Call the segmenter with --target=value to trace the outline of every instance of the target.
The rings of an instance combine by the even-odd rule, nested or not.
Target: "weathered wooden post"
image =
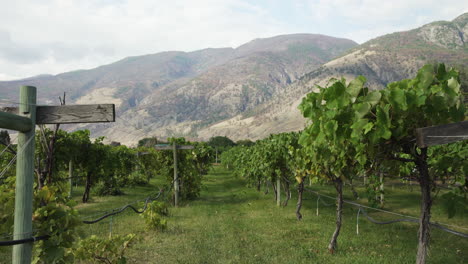
[[[277,191],[277,206],[280,206],[280,200],[281,202],[280,196],[281,192],[280,177],[277,177],[277,189],[276,187]]]
[[[380,201],[380,205],[383,206],[384,204],[384,186],[383,173],[382,171],[378,172],[380,173]]]
[[[433,197],[431,197],[431,180],[429,176],[427,160],[427,149],[429,146],[433,146],[451,143],[459,141],[468,140],[468,120],[465,121],[429,127],[418,128],[415,130],[417,146],[421,149],[421,160],[416,160],[415,163],[420,173],[419,183],[421,190],[421,211],[419,220],[418,243],[416,263],[425,263],[428,251],[430,236],[430,226],[431,206],[433,201]]]
[[[172,146],[171,146],[167,144],[157,144],[154,149],[161,150],[172,150],[173,152],[174,166],[174,206],[178,207],[179,190],[180,192],[179,184],[179,180],[177,166],[177,149],[184,149],[182,150],[190,149],[194,149],[194,145],[178,145],[174,142]]]
[[[177,207],[178,205],[179,187],[178,179],[177,164],[177,146],[175,141],[173,144],[173,150],[174,168],[174,206]]]
[[[72,190],[73,188],[72,189],[73,184],[72,186],[73,180],[72,182],[73,174],[73,160],[70,160],[69,163],[69,182],[70,186],[69,193],[69,198],[73,197],[72,196]]]
[[[34,178],[35,125],[36,115],[36,87],[28,86],[22,86],[20,89],[20,95],[19,116],[27,117],[32,127],[27,131],[18,131],[18,148],[17,159],[16,182],[15,202],[14,223],[14,240],[25,239],[31,237],[32,233],[33,188]],[[31,263],[33,242],[13,246],[12,263],[18,264]]]

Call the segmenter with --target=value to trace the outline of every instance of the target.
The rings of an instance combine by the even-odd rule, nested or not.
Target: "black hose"
[[[47,239],[51,236],[47,235],[42,235],[44,236],[40,236],[23,239],[6,241],[0,241],[0,246],[11,246],[21,244],[29,243]]]
[[[157,196],[153,198],[150,197],[150,196],[145,199],[145,203],[143,209],[140,211],[130,204],[128,204],[117,210],[100,217],[94,220],[86,221],[81,221],[85,224],[93,224],[99,222],[108,217],[118,214],[122,212],[128,208],[131,208],[135,213],[140,214],[146,211],[148,203],[152,201],[157,200],[161,195],[164,189],[161,189]]]

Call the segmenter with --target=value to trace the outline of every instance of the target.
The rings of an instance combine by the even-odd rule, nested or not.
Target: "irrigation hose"
[[[140,214],[146,211],[148,203],[152,201],[156,200],[160,197],[164,190],[165,189],[160,189],[160,190],[157,196],[153,198],[150,196],[145,199],[145,204],[143,208],[141,211],[136,208],[131,204],[128,204],[121,208],[117,210],[113,210],[112,212],[101,217],[97,219],[89,221],[81,221],[85,224],[93,224],[103,220],[104,219],[110,216],[112,216],[118,214],[122,212],[128,208],[131,208],[135,213]],[[0,247],[3,246],[10,246],[34,242],[42,240],[46,240],[51,237],[48,235],[41,235],[43,236],[32,237],[24,239],[14,240],[4,241],[0,241]]]
[[[21,244],[29,243],[47,239],[51,236],[47,235],[42,235],[44,236],[40,236],[23,239],[6,241],[0,241],[0,246],[11,246]]]
[[[100,217],[94,220],[88,221],[81,221],[85,224],[93,224],[101,221],[108,217],[118,214],[124,211],[128,208],[132,209],[135,213],[140,214],[145,212],[147,208],[148,203],[152,201],[156,200],[161,196],[163,189],[161,189],[161,190],[155,198],[147,197],[143,208],[141,211],[134,207],[133,205],[129,204],[128,204],[117,210]]]

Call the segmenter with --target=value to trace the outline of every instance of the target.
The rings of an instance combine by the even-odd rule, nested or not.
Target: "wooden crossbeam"
[[[113,122],[115,122],[115,104],[95,104],[91,105],[74,105],[52,106],[36,106],[36,124],[60,124],[83,123]],[[2,107],[0,111],[18,115],[18,107]]]
[[[33,127],[31,120],[29,118],[22,116],[5,112],[0,112],[0,128],[19,131],[22,132],[26,132],[30,131]]]
[[[417,144],[419,148],[424,148],[430,146],[446,144],[464,140],[468,140],[468,121],[464,121],[462,122],[452,123],[443,125],[428,127],[420,128],[416,129],[416,136]]]
[[[155,148],[157,150],[173,150],[173,145],[164,145],[160,144],[162,145],[156,145]],[[177,145],[176,148],[179,149],[185,150],[190,149],[194,149],[194,146],[192,145]]]

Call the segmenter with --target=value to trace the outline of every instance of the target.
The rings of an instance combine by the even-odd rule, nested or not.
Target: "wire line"
[[[372,222],[378,224],[389,224],[397,222],[412,222],[417,223],[419,222],[419,218],[411,216],[401,214],[381,209],[377,208],[374,208],[357,203],[347,200],[343,200],[344,203],[350,204],[356,206],[361,209],[361,210],[366,217],[368,219]],[[400,216],[407,219],[400,219],[383,222],[380,222],[368,216],[366,211],[361,208],[365,208],[382,212],[389,214]],[[445,223],[430,222],[430,226],[431,225],[445,231],[463,237],[468,238],[468,234],[466,234],[453,230],[444,227],[444,226],[456,228],[466,230],[468,230],[468,228],[454,225],[444,224]],[[336,199],[336,198],[316,192],[307,188],[304,188],[306,191],[322,196],[332,199]]]
[[[26,142],[21,150],[15,154],[15,155],[11,160],[4,170],[0,174],[0,179],[4,179],[3,178],[4,175],[17,158],[20,153],[24,152],[24,151],[29,143],[34,139],[34,137],[30,137],[28,141]]]

